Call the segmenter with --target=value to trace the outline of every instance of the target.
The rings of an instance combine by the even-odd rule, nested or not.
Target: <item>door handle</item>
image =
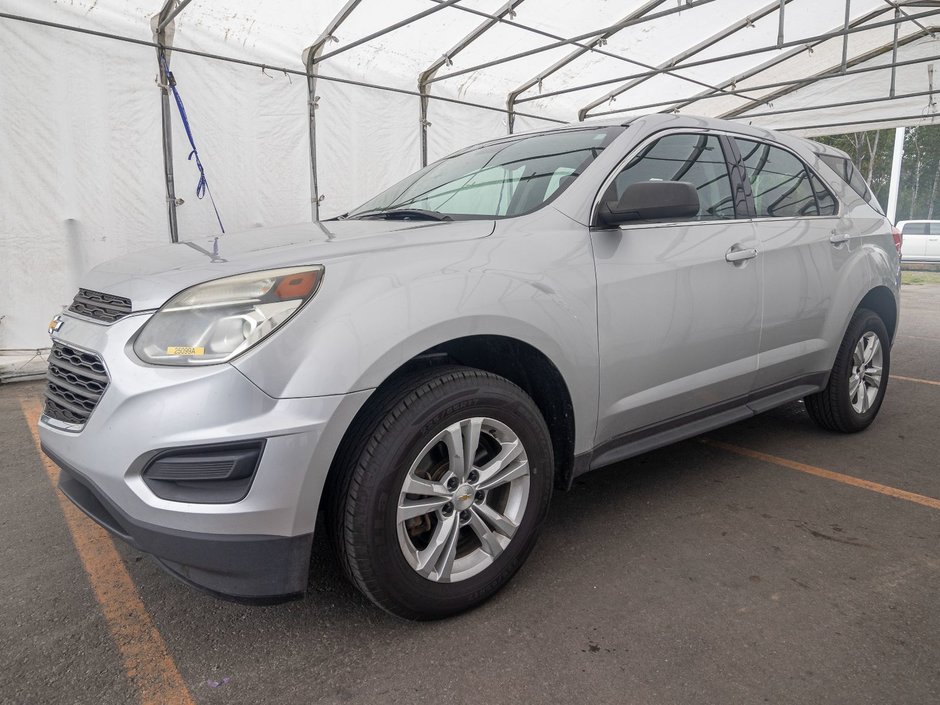
[[[832,233],[829,239],[830,243],[837,247],[848,242],[850,238],[849,234],[844,233],[840,233],[836,231],[832,231]]]
[[[752,259],[756,257],[758,253],[757,248],[745,248],[741,249],[737,244],[726,252],[725,259],[727,262],[736,263]]]

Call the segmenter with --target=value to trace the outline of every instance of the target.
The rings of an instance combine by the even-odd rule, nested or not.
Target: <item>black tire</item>
[[[340,561],[353,584],[375,604],[390,613],[407,619],[424,620],[448,617],[481,604],[504,586],[519,568],[533,548],[548,509],[553,485],[553,455],[549,431],[535,403],[518,387],[500,376],[467,367],[442,366],[428,368],[406,375],[382,388],[339,451],[327,497],[328,525]],[[482,572],[457,582],[435,582],[418,574],[408,563],[399,542],[396,515],[402,484],[412,464],[434,435],[459,420],[479,416],[490,417],[509,426],[524,445],[529,462],[529,495],[519,526],[504,550]]]
[[[823,429],[844,433],[854,433],[864,430],[873,422],[881,406],[887,386],[890,368],[890,339],[883,321],[875,312],[865,309],[858,309],[851,320],[839,349],[826,387],[821,391],[805,398],[805,406],[811,418]],[[850,399],[850,379],[853,373],[853,353],[857,344],[866,333],[875,333],[881,345],[882,363],[881,379],[877,395],[866,412],[860,413],[854,409]]]

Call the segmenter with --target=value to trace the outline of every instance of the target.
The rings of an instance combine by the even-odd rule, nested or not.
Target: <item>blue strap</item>
[[[176,86],[175,78],[169,69],[165,53],[160,51],[160,60],[167,83],[172,90],[185,131],[192,149],[188,156],[188,160],[194,160],[200,175],[197,183],[196,192],[197,199],[202,199],[208,194],[222,233],[225,233],[221,218],[207,181],[204,168],[199,157],[185,108]]]

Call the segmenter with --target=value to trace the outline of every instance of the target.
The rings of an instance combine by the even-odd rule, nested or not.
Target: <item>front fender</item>
[[[413,253],[374,253],[327,264],[323,285],[312,302],[272,337],[232,363],[269,395],[280,398],[342,394],[375,388],[410,359],[432,347],[470,335],[498,335],[523,341],[545,354],[558,369],[570,390],[578,428],[576,447],[589,446],[597,411],[597,346],[594,269],[588,234],[572,225],[568,231],[532,228],[499,236],[426,248],[417,259]]]

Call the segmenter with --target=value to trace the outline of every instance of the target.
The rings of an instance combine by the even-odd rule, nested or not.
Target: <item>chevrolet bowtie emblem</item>
[[[472,495],[470,494],[466,494],[457,498],[458,503],[459,502],[465,502],[471,499]]]
[[[48,329],[48,334],[53,338],[55,333],[59,332],[64,324],[64,320],[61,315],[57,315],[49,322]]]

